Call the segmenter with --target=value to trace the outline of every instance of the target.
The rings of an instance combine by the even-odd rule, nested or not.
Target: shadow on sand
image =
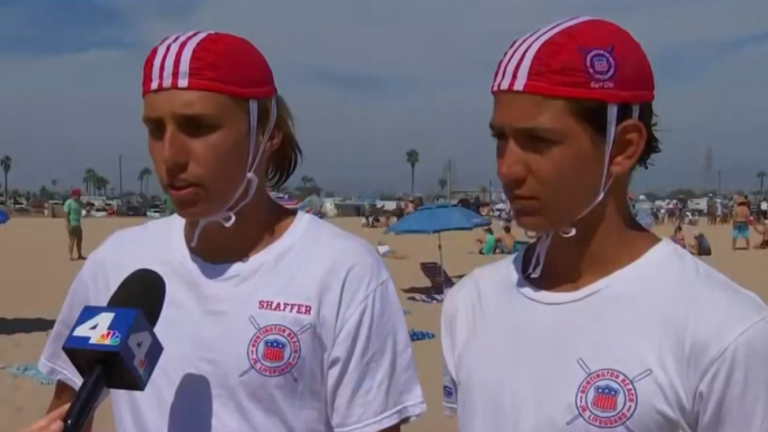
[[[47,332],[53,328],[55,321],[56,320],[40,318],[4,318],[0,317],[0,335],[10,335],[43,332]]]

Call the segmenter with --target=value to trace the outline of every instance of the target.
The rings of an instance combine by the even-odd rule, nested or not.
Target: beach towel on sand
[[[29,363],[27,364],[20,364],[0,365],[0,370],[4,370],[12,374],[13,376],[18,377],[26,376],[34,380],[43,385],[53,385],[54,382],[36,367],[38,366],[34,364]]]
[[[407,297],[407,301],[408,300],[421,303],[440,303],[444,300],[444,295],[416,295]]]
[[[430,340],[435,338],[435,334],[431,332],[425,331],[419,331],[412,329],[409,331],[410,337],[412,342],[427,340]]]

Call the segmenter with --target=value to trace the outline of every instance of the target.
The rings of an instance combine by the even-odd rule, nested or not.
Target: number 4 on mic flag
[[[86,306],[82,311],[63,345],[63,349],[75,367],[82,376],[99,363],[110,366],[106,369],[106,387],[111,389],[134,390],[143,391],[155,368],[163,351],[163,347],[141,310],[121,308]]]

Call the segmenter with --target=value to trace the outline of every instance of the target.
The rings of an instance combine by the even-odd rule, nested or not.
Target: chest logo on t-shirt
[[[652,369],[647,369],[631,377],[617,369],[605,368],[593,371],[581,357],[576,363],[586,375],[578,386],[575,398],[576,414],[565,423],[569,426],[580,419],[593,426],[604,429],[623,428],[627,432],[634,432],[629,423],[638,408],[638,399],[637,384],[652,374]]]
[[[249,321],[256,331],[249,341],[247,348],[247,355],[249,367],[240,374],[241,379],[250,372],[255,371],[262,376],[271,378],[284,376],[288,376],[295,382],[300,381],[293,370],[299,362],[301,357],[301,336],[313,328],[312,323],[308,323],[295,331],[287,326],[280,324],[261,325],[254,316],[250,316]]]

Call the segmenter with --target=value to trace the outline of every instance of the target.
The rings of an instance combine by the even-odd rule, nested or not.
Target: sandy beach
[[[8,331],[0,331],[0,365],[35,364],[46,339],[46,329],[56,317],[71,281],[83,263],[69,261],[66,250],[66,236],[63,220],[36,218],[17,218],[0,227],[0,319],[30,319],[27,323],[33,332],[12,334]],[[424,304],[408,301],[403,289],[428,286],[428,282],[419,269],[419,262],[438,260],[437,236],[385,236],[380,229],[361,229],[359,219],[331,219],[330,222],[366,239],[373,245],[382,240],[398,252],[398,258],[385,258],[399,292],[404,309],[410,312],[406,317],[410,329],[434,332],[436,339],[414,342],[413,346],[420,378],[428,403],[427,415],[405,427],[405,431],[456,431],[455,421],[442,415],[439,331],[440,304]],[[711,242],[714,254],[704,260],[742,285],[758,294],[765,300],[768,296],[768,286],[765,282],[768,251],[731,251],[730,226],[711,227],[704,225],[698,228]],[[4,430],[16,431],[39,417],[46,410],[53,387],[40,384],[28,375],[15,376],[6,370],[0,372],[0,414]],[[445,269],[453,276],[464,275],[476,267],[504,256],[486,257],[475,253],[474,238],[480,236],[478,232],[443,233],[443,252]],[[146,222],[143,218],[106,218],[102,219],[85,219],[83,223],[85,235],[84,249],[86,254],[117,229]],[[115,431],[108,402],[98,410],[95,430],[102,432]],[[656,228],[659,236],[670,236],[672,225]],[[752,243],[758,239],[753,232]],[[521,238],[522,232],[514,232]]]

